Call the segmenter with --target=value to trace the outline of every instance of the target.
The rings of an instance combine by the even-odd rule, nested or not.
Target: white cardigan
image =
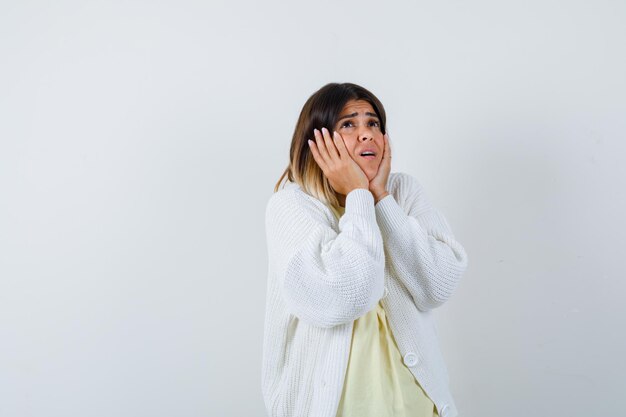
[[[363,188],[353,190],[346,197],[344,213],[339,222],[330,209],[319,200],[305,193],[298,184],[289,182],[269,198],[265,215],[268,256],[268,275],[263,346],[262,391],[269,417],[335,417],[342,391],[349,355],[354,320],[373,309],[381,298],[391,328],[404,362],[433,401],[441,417],[456,417],[458,413],[449,389],[448,373],[439,346],[433,310],[450,298],[467,266],[468,258],[464,248],[456,240],[444,216],[429,203],[419,182],[407,173],[390,173],[387,190],[390,194],[375,204],[372,192]]]

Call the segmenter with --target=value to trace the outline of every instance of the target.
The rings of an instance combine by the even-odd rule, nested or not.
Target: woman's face
[[[384,148],[384,141],[379,119],[370,103],[363,100],[349,100],[340,113],[338,121],[334,128],[342,137],[350,155],[366,174],[369,180],[373,179],[376,175],[380,164],[382,160],[382,155]],[[370,150],[374,152],[374,156],[363,156],[361,155],[365,150]]]

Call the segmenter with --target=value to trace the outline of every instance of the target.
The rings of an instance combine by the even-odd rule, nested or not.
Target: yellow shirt
[[[392,333],[381,300],[376,307],[354,322],[350,354],[343,390],[336,417],[438,417],[434,404],[421,387],[414,376],[404,363]],[[346,210],[340,207],[340,216]]]

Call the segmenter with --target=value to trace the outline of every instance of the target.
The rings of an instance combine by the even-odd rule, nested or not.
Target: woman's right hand
[[[315,141],[309,140],[309,145],[315,160],[318,164],[334,190],[339,193],[345,195],[357,188],[369,189],[369,179],[365,173],[350,155],[340,134],[334,131],[334,139],[331,138],[330,133],[326,128],[322,128],[322,132],[314,128]]]

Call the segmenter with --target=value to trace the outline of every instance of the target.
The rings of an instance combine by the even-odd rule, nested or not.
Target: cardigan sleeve
[[[373,196],[369,190],[360,187],[347,194],[344,213],[339,222],[339,233],[332,227],[319,206],[305,200],[302,192],[280,191],[271,197],[266,207],[266,227],[269,261],[277,277],[287,310],[303,321],[315,326],[327,328],[353,321],[373,308],[384,292],[384,251],[382,237],[376,221]]]
[[[400,206],[392,194],[385,197],[378,202],[375,207],[378,222],[385,244],[387,257],[396,274],[412,296],[416,307],[423,311],[433,309],[441,305],[449,299],[458,285],[460,279],[468,264],[468,257],[463,247],[455,238],[443,214],[433,207],[426,197],[423,188],[415,178],[405,173],[399,173],[399,198],[404,208]]]

